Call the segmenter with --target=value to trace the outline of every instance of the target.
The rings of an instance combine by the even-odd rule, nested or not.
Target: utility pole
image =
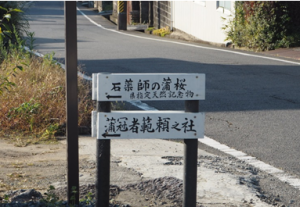
[[[118,30],[127,30],[127,1],[118,1],[118,11],[117,9],[118,17]]]

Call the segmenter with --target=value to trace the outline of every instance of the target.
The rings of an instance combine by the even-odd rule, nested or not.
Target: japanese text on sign
[[[202,113],[185,113],[176,111],[174,112],[157,112],[153,113],[149,112],[138,112],[140,113],[134,112],[126,112],[98,113],[98,118],[99,130],[97,135],[98,139],[123,138],[198,138],[203,136],[204,114]]]
[[[98,74],[97,80],[98,82],[98,89],[101,84],[101,91],[98,91],[97,101],[104,100],[199,100],[204,99],[205,95],[204,94],[205,88],[204,81],[205,77],[204,74],[161,74],[157,75],[153,74],[145,74],[141,75],[131,74]]]

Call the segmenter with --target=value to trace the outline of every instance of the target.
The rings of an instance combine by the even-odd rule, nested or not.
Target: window
[[[223,12],[223,13],[227,13],[231,11],[231,1],[217,1],[217,10],[219,10]]]

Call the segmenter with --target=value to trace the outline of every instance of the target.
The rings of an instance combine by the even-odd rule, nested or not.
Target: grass
[[[23,163],[22,162],[18,162],[17,160],[17,162],[10,164],[15,168],[22,168],[23,167]]]
[[[150,31],[154,30],[154,27],[149,27],[145,30]]]
[[[10,53],[3,58],[0,66],[0,100],[1,104],[0,113],[0,136],[14,140],[15,146],[25,146],[43,141],[55,140],[55,135],[59,134],[64,135],[66,119],[65,76],[65,72],[53,59],[53,55],[49,55],[44,58],[35,57],[20,49],[17,49],[12,46]],[[79,126],[90,126],[90,116],[93,106],[90,94],[90,85],[83,80],[79,78],[78,83],[78,98]],[[1,51],[2,55],[5,52]]]
[[[160,29],[154,30],[152,30],[152,34],[155,35],[157,35],[163,37],[170,34],[171,32],[169,27],[167,26]]]
[[[26,175],[22,172],[16,172],[12,173],[6,175],[11,179],[17,179],[24,178]]]

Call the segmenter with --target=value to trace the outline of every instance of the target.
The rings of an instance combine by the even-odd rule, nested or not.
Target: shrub
[[[5,136],[30,136],[35,138],[44,139],[54,138],[55,133],[65,125],[66,119],[65,78],[65,71],[58,65],[46,58],[31,57],[25,53],[19,50],[18,55],[23,58],[15,58],[16,54],[10,56],[3,61],[0,67],[0,77],[8,73],[12,73],[15,69],[15,65],[22,65],[23,70],[9,77],[8,81],[14,84],[7,89],[9,90],[3,90],[0,96],[0,101],[2,106],[0,110],[0,135]],[[90,95],[90,85],[79,78],[78,92],[79,120],[79,126],[90,126],[90,115],[93,107]]]
[[[163,37],[166,35],[170,34],[171,32],[170,33],[170,29],[167,25],[167,27],[161,28],[162,29],[152,30],[152,34],[157,35]]]
[[[223,28],[226,32],[228,36],[226,40],[231,40],[237,47],[246,47],[252,50],[261,51],[274,49],[280,47],[288,47],[295,44],[299,41],[297,33],[293,32],[295,26],[290,25],[292,21],[291,17],[290,2],[277,2],[271,1],[267,2],[265,1],[250,2],[244,1],[246,2],[235,2],[235,17],[231,20],[229,20],[229,24],[225,25]]]
[[[31,49],[34,45],[34,33],[27,32],[28,24],[21,9],[24,2],[0,2],[0,17],[3,17],[0,23],[0,100],[1,104],[0,113],[0,136],[17,138],[22,137],[30,137],[40,139],[49,139],[54,138],[54,135],[59,132],[64,133],[64,128],[66,120],[65,82],[65,72],[53,59],[54,54],[47,55],[43,58],[34,57],[23,49],[25,42],[20,35],[24,33],[30,34],[30,39]],[[79,114],[79,126],[90,126],[90,116],[92,108],[92,103],[90,95],[90,85],[79,78],[78,84]],[[21,143],[20,146],[26,145],[26,143]]]
[[[15,43],[16,40],[14,36],[15,32],[20,36],[24,36],[29,28],[29,24],[23,11],[25,3],[27,2],[7,1],[1,1],[0,4],[0,18],[3,18],[1,23],[0,26],[3,32],[4,31],[8,31],[8,33],[11,33],[10,36],[6,36],[7,39],[11,40],[12,43]],[[14,29],[15,27],[15,31],[14,33]]]
[[[2,17],[0,24],[0,35],[1,47],[6,47],[4,48],[8,49],[10,44],[20,44],[20,41],[22,38],[23,33],[26,33],[28,28],[28,21],[26,20],[22,11],[20,8],[22,3],[18,2],[0,2],[0,17]]]
[[[18,2],[0,2],[0,16],[2,18],[0,22],[0,63],[2,63],[5,59],[9,59],[11,57],[16,60],[22,59],[24,54],[21,52],[24,45],[24,41],[19,35],[28,28],[28,22],[24,19],[24,15],[20,9],[22,3]],[[23,66],[19,64],[15,64],[15,61],[13,61],[8,69],[7,64],[5,64],[1,67],[0,82],[0,96],[6,88],[7,91],[10,87],[15,86],[15,83],[10,80],[10,76],[15,76],[19,70],[23,70]]]

